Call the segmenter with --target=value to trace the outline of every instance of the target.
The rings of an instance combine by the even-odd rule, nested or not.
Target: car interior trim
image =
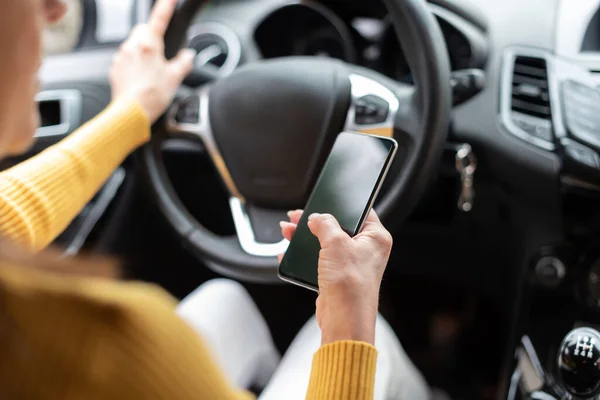
[[[358,58],[357,53],[352,35],[344,21],[341,20],[337,14],[327,7],[317,2],[307,2],[300,0],[292,0],[269,10],[259,21],[255,26],[253,30],[253,38],[258,47],[260,52],[264,53],[264,47],[260,40],[257,40],[256,34],[266,23],[270,23],[272,19],[277,17],[277,13],[288,8],[299,7],[312,11],[325,19],[340,36],[342,45],[344,49],[345,62],[355,63]]]
[[[559,114],[558,109],[556,98],[556,94],[552,88],[551,82],[553,81],[553,59],[548,52],[539,49],[517,48],[512,47],[506,50],[503,57],[503,62],[501,75],[500,110],[500,117],[502,123],[509,133],[531,144],[546,150],[552,151],[556,149],[555,143],[532,136],[514,123],[511,116],[512,112],[512,84],[515,61],[519,56],[540,58],[546,60],[547,70],[547,76],[551,108],[554,112],[552,114],[552,121],[555,122],[555,115]]]
[[[563,184],[568,187],[574,187],[594,192],[600,192],[600,185],[593,183],[568,175],[563,175],[559,178]]]
[[[429,4],[441,7],[445,9],[468,22],[478,29],[486,33],[488,29],[488,23],[485,14],[471,4],[467,4],[463,3],[459,0],[429,0]]]
[[[250,219],[245,209],[243,202],[238,197],[231,197],[229,203],[233,219],[240,245],[245,252],[251,255],[261,257],[275,257],[286,252],[289,243],[285,238],[278,243],[261,243],[257,241],[252,226]]]
[[[354,73],[350,73],[349,77],[351,84],[351,101],[344,127],[344,131],[350,131],[381,136],[390,137],[394,137],[394,127],[396,116],[400,106],[399,100],[392,91],[376,81],[365,76]],[[388,111],[386,120],[381,123],[364,125],[358,124],[356,120],[357,110],[357,102],[367,96],[374,96],[384,100],[388,103]]]
[[[49,126],[39,127],[36,131],[35,138],[46,137],[63,136],[80,126],[81,121],[82,107],[82,96],[81,91],[69,89],[64,90],[51,90],[40,92],[35,98],[38,103],[48,101],[58,101],[60,108],[60,120],[59,124]]]
[[[189,43],[203,36],[215,36],[221,39],[226,43],[228,50],[227,58],[223,65],[218,69],[219,75],[224,76],[230,75],[240,64],[242,55],[242,46],[239,38],[233,30],[227,26],[219,22],[204,22],[193,24],[188,31],[188,43]]]
[[[597,61],[596,65],[600,64],[600,53],[596,52],[581,52],[581,45],[589,25],[600,6],[600,0],[579,0],[575,2],[571,0],[560,0],[558,6],[556,26],[556,35],[555,52],[557,55],[571,59],[592,59]]]
[[[183,104],[179,101],[175,101],[167,114],[166,123],[168,130],[173,133],[187,133],[195,135],[201,139],[215,166],[226,187],[231,195],[237,198],[242,202],[246,201],[239,191],[223,158],[214,138],[209,119],[209,111],[210,85],[205,85],[196,92],[199,99],[199,118],[197,123],[182,123],[176,121],[176,116]]]
[[[125,179],[126,173],[124,168],[120,167],[114,172],[100,191],[95,201],[91,202],[91,208],[88,214],[83,217],[84,219],[78,230],[70,241],[65,251],[65,255],[74,256],[78,254],[83,247],[90,234],[98,222],[102,217],[116,196],[118,191]]]
[[[462,17],[447,9],[439,5],[429,3],[428,6],[432,13],[437,17],[445,21],[463,35],[468,43],[471,50],[471,67],[483,67],[487,58],[488,49],[487,48],[487,41],[480,29]]]

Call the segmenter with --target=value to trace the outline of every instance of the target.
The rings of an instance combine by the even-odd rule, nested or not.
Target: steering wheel
[[[388,178],[388,184],[375,208],[382,219],[400,221],[411,211],[436,169],[447,134],[451,106],[450,67],[443,35],[425,0],[384,0],[414,79],[415,85],[402,84],[371,70],[334,60],[305,57],[292,57],[249,63],[230,75],[189,91],[189,95],[176,100],[164,118],[153,127],[152,140],[141,151],[141,161],[160,209],[185,245],[210,268],[226,276],[254,282],[272,282],[277,280],[277,255],[285,251],[288,243],[282,238],[278,222],[286,218],[285,211],[303,206],[338,133],[344,130],[393,137],[399,142],[398,156]],[[186,210],[169,181],[162,159],[161,146],[164,140],[174,137],[201,140],[221,177],[230,197],[229,203],[237,235],[229,237],[219,236],[204,227]],[[167,58],[174,56],[184,41],[188,27],[202,4],[203,0],[185,0],[180,3],[165,37]]]

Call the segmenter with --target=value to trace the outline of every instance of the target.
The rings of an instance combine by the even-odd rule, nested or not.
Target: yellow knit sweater
[[[232,388],[215,363],[200,336],[173,313],[177,302],[160,288],[148,284],[114,282],[97,278],[65,277],[0,262],[0,398],[33,400],[96,399],[145,399],[192,400],[249,399],[250,394]],[[0,174],[0,236],[11,239],[34,250],[44,249],[64,229],[129,153],[149,138],[149,121],[138,103],[122,100],[112,104],[100,115],[63,141],[31,159]],[[375,347],[360,342],[344,341],[322,346],[314,356],[307,399],[371,399],[373,395],[376,357]]]

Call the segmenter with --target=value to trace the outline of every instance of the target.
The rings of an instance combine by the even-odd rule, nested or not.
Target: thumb
[[[336,246],[343,243],[345,241],[351,238],[343,231],[338,222],[332,215],[326,214],[311,214],[308,219],[308,226],[310,230],[318,239],[322,248],[326,248],[332,246]]]
[[[185,77],[192,71],[193,67],[193,62],[196,55],[196,51],[192,49],[183,49],[169,62],[168,67],[170,75],[176,80],[178,84],[182,82]]]

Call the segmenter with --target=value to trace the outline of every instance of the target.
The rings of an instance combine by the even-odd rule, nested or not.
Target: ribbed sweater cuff
[[[377,350],[371,345],[363,342],[349,341],[339,341],[321,347],[314,356],[309,387],[307,395],[307,400],[367,400],[373,398],[374,385],[377,355]]]

